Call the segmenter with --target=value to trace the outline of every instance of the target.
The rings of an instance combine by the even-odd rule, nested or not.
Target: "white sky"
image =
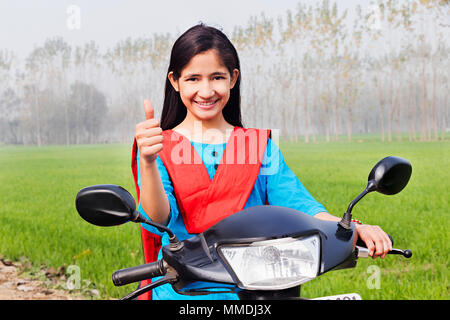
[[[155,32],[162,33],[168,32],[173,33],[182,32],[201,21],[214,26],[222,27],[224,31],[231,31],[234,25],[246,26],[250,16],[265,12],[266,16],[275,18],[286,13],[286,9],[295,9],[298,2],[312,4],[315,0],[167,0],[0,0],[0,49],[5,48],[13,51],[23,58],[36,46],[43,44],[46,38],[61,36],[71,45],[82,44],[94,39],[102,49],[113,46],[117,41],[130,37],[134,38]],[[370,0],[338,0],[339,9],[348,9],[352,12],[358,3],[363,7],[369,5]],[[73,5],[80,9],[79,29],[70,29],[67,25],[72,15],[66,11]]]

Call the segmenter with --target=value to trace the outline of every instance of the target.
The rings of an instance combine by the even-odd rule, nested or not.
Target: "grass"
[[[75,209],[75,197],[78,191],[85,186],[105,183],[120,184],[134,194],[134,187],[130,173],[130,153],[128,146],[118,145],[107,146],[49,147],[7,147],[1,149],[0,165],[2,169],[0,189],[1,198],[0,205],[0,253],[14,261],[25,255],[36,265],[43,264],[56,267],[74,265],[79,266],[82,279],[94,283],[104,297],[116,297],[135,288],[116,288],[112,285],[111,278],[112,271],[142,263],[139,229],[134,223],[112,228],[101,228],[90,225],[79,217]]]
[[[365,299],[449,299],[448,271],[449,241],[450,142],[400,142],[382,143],[374,139],[367,139],[363,142],[340,142],[311,144],[282,142],[281,147],[287,163],[317,200],[323,203],[330,213],[341,216],[349,203],[365,186],[370,169],[380,159],[388,155],[402,156],[410,160],[413,166],[413,173],[408,186],[400,194],[393,196],[369,194],[353,209],[353,216],[367,223],[379,225],[395,238],[395,247],[413,250],[413,257],[408,260],[398,256],[389,256],[383,260],[361,259],[355,269],[330,272],[302,286],[302,295],[308,297],[357,292]],[[135,284],[117,288],[112,285],[111,274],[116,270],[142,263],[139,226],[129,223],[118,227],[104,228],[92,226],[79,217],[75,209],[74,201],[77,191],[88,185],[108,183],[121,185],[135,195],[130,166],[131,145],[89,145],[85,146],[14,147],[0,146],[0,254],[15,261],[24,256],[35,264],[55,267],[76,265],[80,268],[82,280],[96,287],[104,298],[118,298],[133,290]],[[379,284],[378,289],[370,287]]]

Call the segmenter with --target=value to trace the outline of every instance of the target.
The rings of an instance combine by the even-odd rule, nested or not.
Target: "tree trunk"
[[[426,141],[427,137],[427,123],[428,123],[427,119],[428,117],[426,104],[427,106],[427,90],[426,86],[425,65],[426,62],[425,55],[424,40],[422,40],[422,71],[421,75],[422,85],[422,102],[420,110],[421,111],[420,118],[420,141]]]
[[[437,95],[437,68],[436,64],[433,63],[432,70],[433,68],[433,83],[432,102],[431,109],[432,115],[432,119],[433,135],[433,140],[437,141],[439,137],[438,136],[438,126],[437,121],[438,123],[436,111]]]
[[[302,83],[303,99],[303,115],[304,129],[305,135],[304,137],[305,143],[309,143],[309,131],[308,110],[308,92],[307,83],[306,70],[303,70],[303,79]]]
[[[339,119],[338,115],[339,95],[339,77],[338,66],[336,65],[335,84],[335,101],[334,105],[335,123],[335,140],[338,141],[339,139]]]
[[[38,95],[38,90],[37,85],[36,83],[34,90],[34,100],[35,118],[36,130],[37,146],[40,147],[41,147],[41,130],[40,115],[40,111]]]
[[[346,120],[347,138],[348,142],[351,142],[352,133],[351,116],[352,112],[353,96],[353,83],[351,75],[350,74],[348,88],[347,90],[348,94],[347,94],[349,99],[346,108]]]
[[[66,94],[66,92],[65,79],[62,79],[61,84],[63,86],[61,90],[62,94],[64,109],[65,127],[66,145],[70,145],[70,123],[68,113],[68,108],[69,108],[67,99]]]
[[[329,100],[331,95],[330,88],[328,80],[326,85],[327,89],[327,93],[326,96],[324,100],[325,118],[326,136],[326,141],[329,142],[330,142],[330,119],[329,110],[330,112]]]
[[[448,106],[448,93],[449,87],[448,89],[448,84],[447,82],[446,89],[447,94],[444,94],[444,97],[442,107],[442,113],[441,118],[442,116],[441,125],[441,139],[442,141],[446,140],[445,138],[446,128],[447,124],[446,123],[447,114]]]
[[[377,77],[375,84],[376,82],[378,96],[379,100],[380,110],[379,117],[380,115],[381,134],[381,138],[382,142],[385,142],[385,135],[384,116],[384,105],[382,89],[380,82],[381,77],[379,71]]]
[[[392,127],[394,111],[394,92],[393,86],[394,86],[393,82],[394,74],[394,68],[392,64],[392,66],[390,76],[388,96],[388,141],[391,142],[392,140]]]
[[[402,89],[399,85],[396,96],[394,104],[394,108],[396,115],[396,127],[397,131],[396,133],[397,137],[397,141],[402,141],[401,122],[401,109],[400,98],[402,90]]]
[[[410,142],[412,141],[416,141],[416,137],[415,124],[416,120],[415,113],[415,108],[412,102],[413,102],[413,93],[414,95],[413,86],[413,78],[412,73],[408,73],[408,77],[407,81],[409,82],[408,85],[408,89],[409,91],[407,97],[408,122],[408,137]]]
[[[299,121],[298,110],[300,107],[299,99],[298,80],[296,76],[295,79],[295,98],[294,113],[293,117],[294,125],[294,138],[295,142],[298,142],[299,131],[298,129],[300,125]]]

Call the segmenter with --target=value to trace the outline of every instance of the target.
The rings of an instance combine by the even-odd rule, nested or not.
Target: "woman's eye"
[[[216,76],[212,79],[217,80],[221,80],[226,78],[222,76],[221,76]]]
[[[186,81],[195,81],[198,79],[196,78],[190,78],[186,79]]]

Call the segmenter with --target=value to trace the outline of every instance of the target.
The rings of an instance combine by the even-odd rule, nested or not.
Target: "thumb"
[[[144,103],[145,119],[148,120],[154,118],[154,109],[150,101],[151,100],[146,99],[145,98]]]

